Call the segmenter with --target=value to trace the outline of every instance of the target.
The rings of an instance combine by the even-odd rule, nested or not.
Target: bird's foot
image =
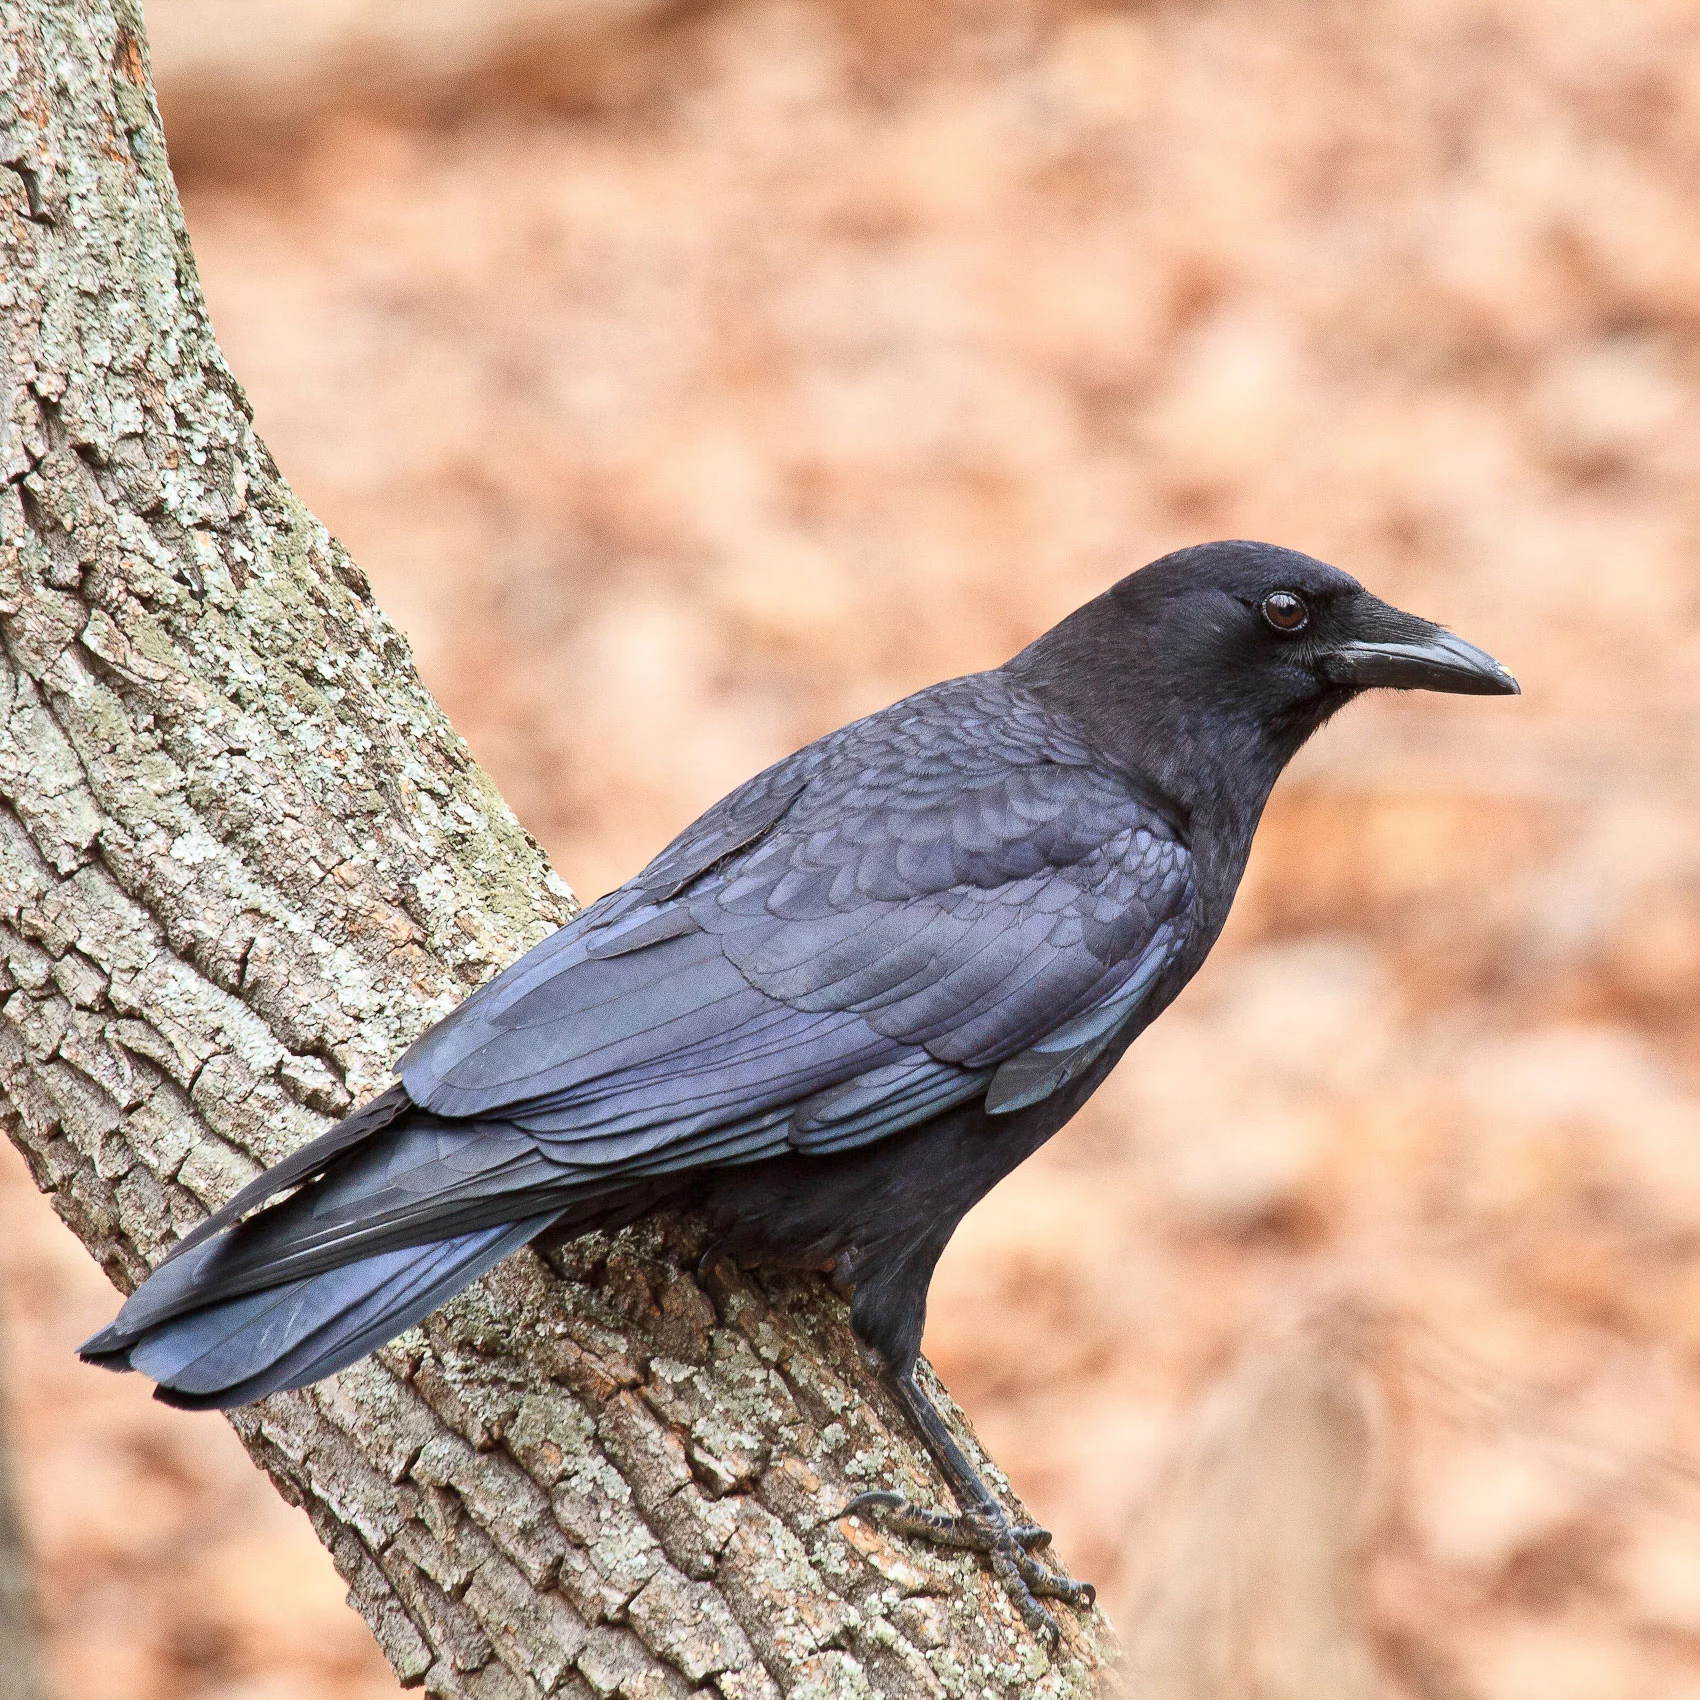
[[[1095,1587],[1045,1568],[1031,1555],[1049,1545],[1051,1532],[1036,1525],[1012,1523],[999,1508],[949,1514],[919,1506],[893,1491],[872,1491],[855,1496],[839,1515],[859,1516],[891,1532],[986,1556],[1024,1622],[1054,1645],[1061,1631],[1051,1612],[1040,1601],[1058,1599],[1085,1609],[1096,1601]]]

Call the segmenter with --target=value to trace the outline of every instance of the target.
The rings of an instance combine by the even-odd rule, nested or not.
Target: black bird
[[[1512,675],[1480,650],[1375,598],[1347,575],[1305,555],[1255,542],[1222,542],[1180,551],[1128,576],[995,670],[940,683],[810,744],[714,805],[629,883],[604,897],[468,999],[403,1055],[398,1083],[247,1187],[177,1247],[81,1355],[154,1376],[161,1399],[184,1407],[231,1407],[329,1375],[413,1324],[521,1245],[627,1221],[659,1203],[697,1208],[725,1255],[830,1268],[853,1292],[851,1320],[949,1481],[963,1514],[953,1518],[877,1493],[852,1503],[904,1532],[986,1552],[1031,1624],[1056,1633],[1037,1595],[1087,1603],[1091,1588],[1045,1571],[1031,1556],[1044,1531],[1011,1524],[914,1378],[932,1270],[965,1211],[1067,1121],[1198,968],[1222,929],[1271,786],[1305,739],[1347,701],[1372,686],[1516,694]]]

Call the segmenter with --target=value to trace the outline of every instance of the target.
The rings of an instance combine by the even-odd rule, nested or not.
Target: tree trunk
[[[136,0],[0,0],[5,26],[0,146],[6,375],[0,565],[0,1113],[58,1211],[126,1292],[207,1209],[385,1081],[391,1060],[418,1031],[570,914],[572,900],[428,695],[358,569],[291,493],[252,430],[247,402],[213,340],[165,154]],[[232,1420],[286,1497],[305,1506],[401,1681],[448,1695],[666,1696],[1076,1694],[1093,1689],[1114,1646],[1102,1617],[1070,1614],[1054,1655],[1024,1629],[985,1569],[832,1518],[851,1493],[886,1482],[945,1503],[945,1488],[862,1363],[837,1300],[817,1277],[728,1276],[700,1289],[690,1273],[691,1224],[660,1222],[544,1261],[524,1252],[396,1345],[315,1390],[273,1397]]]

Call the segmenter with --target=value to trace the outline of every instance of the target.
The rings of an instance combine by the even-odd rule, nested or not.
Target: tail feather
[[[421,1319],[555,1221],[553,1212],[431,1244],[393,1250],[257,1292],[250,1292],[156,1322],[134,1319],[121,1331],[116,1323],[82,1348],[84,1359],[114,1369],[136,1368],[157,1380],[160,1399],[185,1408],[227,1408],[315,1381],[351,1363]]]
[[[251,1294],[302,1289],[311,1278],[388,1254],[461,1241],[529,1219],[553,1220],[567,1201],[547,1185],[553,1176],[530,1140],[499,1124],[455,1129],[429,1116],[415,1114],[385,1126],[381,1139],[367,1139],[342,1152],[291,1194],[239,1221],[227,1205],[223,1232],[181,1243],[126,1302],[112,1323],[82,1348],[88,1358],[112,1358],[173,1318],[206,1311]],[[249,1189],[257,1197],[268,1176]]]
[[[563,1161],[525,1130],[504,1122],[456,1121],[422,1110],[397,1086],[254,1181],[178,1246],[126,1302],[113,1322],[80,1348],[85,1361],[117,1370],[134,1369],[152,1376],[164,1401],[184,1406],[226,1408],[311,1382],[345,1366],[421,1319],[514,1250],[550,1228],[573,1224],[575,1233],[668,1189],[655,1177]]]
[[[361,1145],[413,1106],[399,1081],[327,1131],[265,1172],[187,1234],[169,1253],[167,1261],[176,1260],[287,1190],[319,1177],[343,1154]]]

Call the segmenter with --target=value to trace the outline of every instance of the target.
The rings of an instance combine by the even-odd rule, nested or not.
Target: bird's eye
[[[1269,594],[1262,603],[1262,614],[1271,627],[1285,634],[1297,633],[1308,624],[1309,610],[1303,598],[1295,592],[1288,590],[1278,590]]]

